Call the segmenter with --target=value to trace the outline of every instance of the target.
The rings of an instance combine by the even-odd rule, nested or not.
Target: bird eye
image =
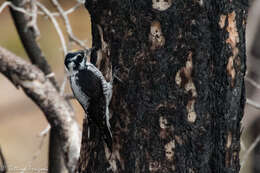
[[[80,54],[78,55],[77,56],[76,60],[77,62],[78,63],[82,62],[84,57]]]

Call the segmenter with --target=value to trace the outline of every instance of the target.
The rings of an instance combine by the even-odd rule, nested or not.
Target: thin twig
[[[69,9],[65,11],[65,15],[68,15],[72,13],[82,5],[82,4],[78,2],[76,5]]]
[[[55,77],[55,73],[53,72],[49,73],[51,74],[46,75],[46,78],[50,78]]]
[[[36,2],[37,1],[34,0],[30,1],[32,10],[32,15],[33,13],[31,21],[27,23],[27,27],[30,28],[32,28],[36,38],[40,36],[40,31],[37,24],[38,10],[38,6],[37,8]]]
[[[49,123],[46,128],[42,131],[40,132],[38,136],[41,137],[42,137],[46,136],[48,132],[49,132],[51,127]]]
[[[42,4],[38,1],[36,1],[36,3],[41,10],[49,17],[55,28],[59,36],[62,46],[64,54],[67,54],[67,49],[66,42],[61,29],[57,21],[50,11]]]
[[[77,4],[64,12],[67,16],[68,15],[72,13],[78,9],[81,5],[81,3],[77,3]],[[58,17],[62,15],[58,12],[52,12],[52,14],[54,17]],[[43,13],[39,12],[37,13],[43,15]]]
[[[36,21],[34,22],[30,21],[30,18],[34,20],[37,20],[36,17],[29,17],[25,15],[25,14],[15,10],[12,8],[10,8],[10,11],[17,30],[20,38],[27,54],[31,62],[38,67],[43,71],[45,75],[48,75],[52,73],[52,70],[45,57],[44,54],[41,49],[36,40],[36,36],[37,36],[34,29],[32,28],[27,28],[30,27],[30,22],[32,22],[31,24],[37,27],[36,25],[37,25]],[[20,8],[22,8],[26,9],[26,7],[22,0],[11,0],[12,4]],[[53,77],[49,78],[57,90],[59,90],[59,88],[56,79]],[[31,10],[35,11],[34,12],[34,15],[36,15],[36,12],[39,11],[37,6],[36,3],[33,3],[31,8],[35,8]],[[37,1],[32,1],[35,2]]]
[[[245,163],[247,160],[249,155],[255,148],[260,141],[260,134],[251,145],[244,155],[244,156],[241,162],[241,170],[245,164]]]
[[[33,16],[33,14],[27,11],[23,8],[18,7],[11,3],[12,2],[7,1],[3,3],[0,7],[0,13],[7,7],[9,6],[10,7],[15,10],[25,14],[29,16]]]
[[[251,106],[257,109],[260,109],[260,104],[259,104],[256,102],[252,100],[247,98],[246,103]]]
[[[51,0],[52,3],[56,8],[61,15],[62,18],[65,24],[66,30],[69,36],[69,39],[80,46],[85,49],[86,47],[85,43],[76,37],[73,33],[72,28],[70,24],[70,22],[67,15],[60,4],[59,4],[58,0]]]
[[[31,13],[23,8],[18,7],[13,4],[13,3],[9,1],[5,1],[5,2],[1,4],[0,9],[0,14],[6,7],[10,7],[15,10],[25,14],[31,17],[35,15],[32,13]],[[81,6],[81,3],[78,2],[77,4],[64,12],[67,16],[68,15],[72,13]],[[52,12],[54,13],[50,13],[55,17],[61,16],[61,14],[56,12]],[[44,15],[45,15],[45,13],[38,11],[37,14]],[[34,0],[30,2],[35,2]]]
[[[63,94],[64,94],[67,81],[67,75],[66,72],[62,83],[60,89],[60,95],[63,96]]]

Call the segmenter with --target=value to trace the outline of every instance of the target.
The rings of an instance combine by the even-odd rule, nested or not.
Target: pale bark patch
[[[119,163],[121,168],[123,169],[121,170],[125,170],[125,166],[124,159],[121,157],[120,152],[121,148],[122,148],[120,144],[118,142],[113,145],[113,152],[111,153],[105,144],[105,148],[104,146],[105,150],[105,155],[107,160],[108,160],[110,167],[106,169],[109,171],[110,169],[113,173],[117,173],[118,171],[117,160],[118,162]],[[119,141],[119,139],[118,139],[114,141]]]
[[[103,34],[103,30],[100,25],[97,25],[99,32],[101,40],[101,46],[102,44],[101,50],[97,50],[97,60],[96,65],[101,71],[107,81],[111,81],[112,79],[112,66],[109,59],[110,53],[109,45],[105,42]],[[101,67],[102,62],[104,65]]]
[[[180,86],[182,81],[181,77],[180,73],[181,75],[181,70],[180,70],[176,73],[175,80],[176,84],[179,86]]]
[[[175,139],[176,141],[179,145],[183,145],[184,143],[183,139],[179,136],[175,135]]]
[[[204,5],[204,0],[199,0],[199,5],[202,6]]]
[[[193,168],[189,168],[188,171],[188,173],[195,173],[194,169]]]
[[[221,29],[223,29],[225,25],[226,21],[226,17],[228,17],[226,15],[222,15],[220,16],[219,25]]]
[[[159,123],[162,130],[163,129],[169,128],[169,124],[166,118],[162,117],[160,117],[159,119]]]
[[[165,42],[165,37],[163,35],[160,22],[158,21],[153,21],[151,24],[150,32],[149,37],[149,41],[151,44],[151,45],[150,49],[153,50],[160,48],[163,46],[164,46]]]
[[[197,96],[197,93],[195,85],[192,79],[192,73],[193,67],[192,56],[192,52],[189,52],[185,67],[181,68],[176,74],[175,79],[176,84],[181,88],[182,82],[186,81],[186,84],[185,82],[184,86],[186,92],[191,92],[192,96],[193,97],[189,100],[187,106],[186,104],[187,114],[187,120],[192,123],[194,123],[196,120],[197,116],[195,110],[195,100]]]
[[[167,160],[172,161],[174,158],[174,153],[175,145],[175,141],[173,140],[171,141],[165,145],[165,155],[167,159]]]
[[[160,128],[160,133],[159,135],[161,139],[165,139],[167,138],[169,134],[173,133],[174,129],[173,125],[169,124],[167,119],[166,118],[161,116],[159,119],[159,123],[161,130]]]
[[[186,108],[188,112],[188,117],[187,117],[189,122],[194,123],[196,120],[197,115],[196,114],[194,107],[195,103],[195,99],[191,99],[193,100],[189,100],[187,106],[186,104]]]
[[[228,168],[230,166],[230,162],[232,154],[229,152],[230,148],[232,144],[232,134],[229,130],[226,138],[226,148],[225,163]]]
[[[153,4],[152,5],[153,8],[160,11],[164,11],[171,7],[173,2],[173,0],[152,0]]]
[[[231,147],[232,141],[232,135],[230,131],[229,130],[227,137],[226,148],[230,149],[229,148]]]
[[[153,172],[157,172],[161,167],[161,164],[157,161],[150,161],[149,164],[149,171],[153,173]]]
[[[237,47],[237,43],[239,43],[239,35],[237,29],[236,20],[236,13],[233,11],[232,13],[228,14],[228,24],[227,29],[226,29],[229,34],[229,36],[227,40],[226,39],[226,43],[230,45],[232,49],[232,53],[233,55],[229,57],[228,63],[227,66],[227,70],[228,74],[231,78],[231,86],[233,87],[235,83],[235,79],[236,73],[234,66],[234,61],[238,55],[239,51],[239,49]]]

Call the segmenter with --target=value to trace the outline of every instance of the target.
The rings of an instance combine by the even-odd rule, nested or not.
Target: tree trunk
[[[243,115],[245,101],[244,78],[246,68],[245,39],[245,31],[247,11],[247,0],[210,0],[206,1],[200,0],[147,0],[143,1],[133,0],[86,0],[86,6],[91,16],[94,53],[91,57],[91,61],[99,67],[107,79],[111,80],[111,68],[109,64],[120,69],[117,75],[123,82],[114,82],[113,97],[110,106],[111,117],[110,121],[113,135],[113,149],[112,156],[104,143],[100,138],[98,130],[93,133],[95,129],[94,125],[90,124],[91,134],[88,138],[88,122],[84,121],[81,154],[78,168],[80,173],[93,173],[114,172],[121,173],[156,172],[160,173],[175,172],[202,173],[217,172],[238,173],[240,168],[239,162],[240,140],[240,121]]]

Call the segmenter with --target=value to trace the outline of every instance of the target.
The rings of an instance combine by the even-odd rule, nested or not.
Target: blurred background
[[[19,170],[25,168],[29,169],[32,168],[47,168],[48,142],[49,136],[47,135],[44,139],[38,135],[47,127],[47,122],[44,115],[36,105],[24,94],[22,90],[18,90],[0,73],[0,93],[1,97],[0,102],[0,144],[8,166],[9,170]],[[60,85],[64,78],[64,57],[59,38],[53,24],[46,17],[39,15],[38,24],[41,34],[38,40],[40,46],[46,57],[48,62],[51,66]],[[5,8],[3,12],[0,15],[0,46],[5,48],[11,51],[17,55],[27,60],[28,58],[19,38],[8,8]],[[82,40],[86,40],[86,45],[91,46],[91,43],[89,14],[88,14],[83,5],[69,15],[69,17],[74,34]],[[74,99],[72,102],[76,113],[77,119],[81,126],[84,113],[79,104]],[[60,0],[61,3],[65,10],[66,10],[74,6],[77,2],[76,0],[68,1]],[[44,5],[54,13],[56,10],[49,1],[44,0],[40,0]],[[64,35],[67,37],[63,22],[59,17],[56,17],[62,28]],[[71,92],[68,85],[66,87],[67,93]],[[4,1],[6,0],[0,0],[0,6]],[[77,49],[76,45],[71,47]],[[65,37],[67,41],[69,39]]]
[[[47,169],[48,139],[48,134],[45,138],[38,136],[47,126],[47,122],[44,116],[40,110],[21,90],[17,90],[1,73],[0,76],[0,145],[7,162],[8,168],[17,170],[25,168]],[[242,122],[243,131],[241,141],[241,159],[245,158],[242,166],[241,173],[260,173],[260,145],[256,145],[255,149],[249,153],[248,150],[257,137],[260,135],[260,110],[246,104],[245,115]],[[260,84],[260,0],[251,0],[248,18],[247,35],[247,53],[248,57],[247,62],[248,64],[247,77]],[[61,49],[61,45],[56,31],[51,22],[45,17],[39,16],[38,21],[38,25],[41,31],[41,35],[38,41],[40,45],[60,84],[62,83],[64,76],[63,53]],[[28,58],[24,50],[7,7],[0,15],[0,46],[1,46],[28,60]],[[82,5],[74,12],[69,15],[70,20],[74,34],[82,40],[86,40],[86,44],[90,47],[91,43],[90,27],[89,14]],[[250,82],[246,82],[247,93],[247,97],[260,104],[260,90],[253,86]],[[76,112],[77,120],[82,124],[83,111],[75,100],[72,102]],[[70,8],[76,4],[76,0],[71,1],[59,0],[65,10]],[[53,13],[56,9],[46,0],[39,0],[50,9]],[[61,27],[65,34],[65,29],[62,21],[57,17]],[[66,91],[67,93],[71,92],[67,84]],[[0,0],[0,5],[6,0]]]

